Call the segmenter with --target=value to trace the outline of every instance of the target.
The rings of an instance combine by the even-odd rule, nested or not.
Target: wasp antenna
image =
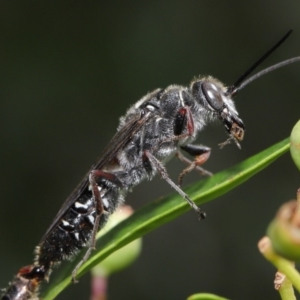
[[[242,87],[240,87],[247,76],[249,76],[261,63],[279,47],[290,35],[293,31],[293,29],[290,29],[277,43],[273,46],[261,57],[241,76],[240,76],[232,86],[228,87],[226,94],[228,95],[232,95],[232,96]],[[268,72],[264,73],[264,74],[268,73]],[[280,67],[275,68],[276,69]],[[273,70],[268,71],[270,72],[271,71]],[[253,81],[255,79],[254,77]]]
[[[241,86],[236,88],[235,92],[245,87],[246,85],[260,77],[268,73],[285,66],[296,62],[300,61],[300,56],[292,58],[291,58],[287,60],[280,62],[261,71],[252,76],[239,85]]]

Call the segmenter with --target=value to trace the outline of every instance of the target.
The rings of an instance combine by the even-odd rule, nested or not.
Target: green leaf
[[[134,213],[134,214],[124,221],[120,223],[111,230],[102,236],[97,242],[97,249],[89,259],[80,269],[77,276],[78,278],[88,271],[113,252],[127,244],[135,239],[140,237],[185,213],[191,207],[177,194],[175,194],[152,202]],[[187,194],[198,204],[202,204],[220,196],[241,184],[254,175],[269,165],[283,154],[289,150],[289,140],[288,138],[280,142],[244,161],[239,164],[221,172],[209,178],[200,181],[192,185],[186,189]],[[77,261],[70,263],[64,268],[60,270],[58,283],[54,283],[45,294],[42,299],[47,300],[53,299],[71,283],[71,272]]]
[[[195,294],[191,296],[188,297],[187,300],[228,300],[228,299],[214,294],[204,293],[198,293],[200,294]]]

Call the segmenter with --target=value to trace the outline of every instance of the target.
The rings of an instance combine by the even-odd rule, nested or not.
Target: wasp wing
[[[129,143],[131,139],[139,130],[151,116],[151,112],[141,113],[136,115],[129,121],[116,133],[107,146],[104,150],[97,164],[92,166],[91,168],[84,178],[72,193],[66,200],[57,214],[52,223],[43,237],[40,243],[44,241],[47,237],[50,232],[59,224],[62,218],[67,211],[74,202],[85,193],[87,188],[89,184],[89,180],[88,178],[89,174],[92,170],[101,169],[106,165],[110,163],[116,156],[119,151]]]

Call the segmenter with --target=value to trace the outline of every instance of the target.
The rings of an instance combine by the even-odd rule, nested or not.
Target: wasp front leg
[[[194,133],[195,128],[194,127],[194,123],[192,115],[190,109],[187,107],[183,107],[178,110],[178,111],[175,117],[174,126],[174,135],[176,139],[179,138],[179,139],[190,136]]]
[[[189,166],[182,171],[179,176],[178,181],[178,185],[181,186],[182,184],[183,177],[190,172],[195,169],[199,171],[200,173],[204,175],[210,176],[214,175],[212,173],[200,167],[203,164],[207,161],[210,156],[211,150],[211,149],[205,146],[199,145],[187,144],[189,145],[181,146],[182,151],[183,150],[195,158],[193,162],[187,158],[178,151],[177,151],[176,155],[180,160],[189,164]]]
[[[203,164],[207,161],[210,155],[211,148],[205,147],[206,146],[187,144],[189,145],[181,146],[182,150],[195,157],[194,162],[188,159],[178,151],[176,155],[180,160],[189,164],[189,166],[183,170],[179,176],[178,181],[179,186],[181,186],[183,178],[185,175],[194,169],[196,169],[205,175],[212,176],[212,173],[200,167]],[[174,127],[174,131],[175,139],[181,139],[192,135],[194,131],[194,123],[192,115],[190,109],[187,107],[183,107],[179,109],[175,118]]]

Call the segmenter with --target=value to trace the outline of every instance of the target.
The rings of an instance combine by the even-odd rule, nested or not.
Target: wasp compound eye
[[[206,100],[208,103],[215,111],[220,112],[224,109],[225,105],[224,103],[226,99],[226,98],[223,91],[221,87],[212,82],[206,81],[202,83],[201,88]]]

